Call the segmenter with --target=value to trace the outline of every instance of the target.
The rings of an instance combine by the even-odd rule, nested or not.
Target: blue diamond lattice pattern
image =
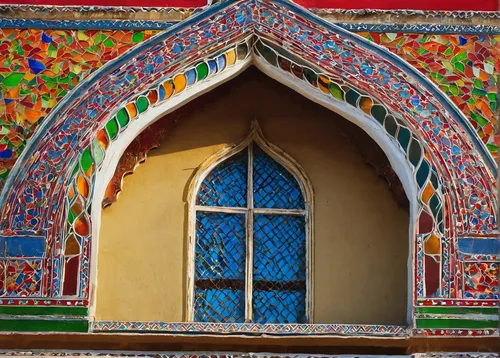
[[[206,176],[201,185],[197,195],[197,204],[207,206],[238,207],[245,207],[247,204],[247,186],[248,164],[248,151],[245,149],[240,152],[227,159],[218,165]]]
[[[194,321],[198,322],[237,323],[241,323],[245,322],[245,297],[244,290],[240,289],[218,289],[220,288],[205,289],[195,288],[194,307]]]
[[[299,291],[293,291],[271,290],[267,291],[261,290],[253,290],[253,322],[262,324],[266,323],[273,324],[307,323],[307,319],[305,309],[305,290]]]
[[[306,321],[305,308],[306,286],[306,229],[304,216],[282,215],[271,215],[255,214],[254,219],[254,265],[253,269],[254,297],[253,305],[255,322],[264,323],[302,323]]]
[[[194,300],[195,320],[199,322],[243,322],[245,318],[245,300],[244,293],[246,249],[246,220],[245,215],[197,211],[196,216],[195,279],[195,295]]]
[[[281,165],[274,160],[259,147],[254,144],[253,174],[254,192],[254,208],[299,209],[304,209],[305,205],[303,195],[297,180]]]

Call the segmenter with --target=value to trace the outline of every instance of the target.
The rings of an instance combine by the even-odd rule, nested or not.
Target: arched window
[[[197,322],[217,322],[230,323],[237,322],[274,323],[306,323],[311,321],[311,222],[312,188],[302,168],[290,157],[264,139],[255,121],[249,136],[241,144],[223,149],[201,165],[192,183],[190,202],[190,234],[191,258],[188,307],[188,319]]]

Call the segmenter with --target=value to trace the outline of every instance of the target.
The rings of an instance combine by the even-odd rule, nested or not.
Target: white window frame
[[[313,231],[313,218],[314,196],[312,184],[305,171],[298,162],[282,150],[265,139],[258,123],[254,120],[251,125],[250,133],[244,140],[237,144],[229,145],[211,156],[198,167],[190,183],[188,193],[188,269],[187,282],[186,319],[189,323],[194,321],[195,250],[196,246],[196,215],[197,211],[245,214],[246,222],[246,255],[245,278],[245,323],[251,323],[253,319],[252,305],[253,295],[253,265],[253,222],[254,214],[300,215],[305,217],[306,263],[306,323],[313,323],[313,247],[312,243]],[[253,149],[252,142],[258,145],[264,152],[290,172],[297,181],[304,197],[304,210],[298,209],[283,209],[253,208],[253,190],[247,190],[247,207],[233,207],[202,206],[195,203],[201,184],[209,173],[218,165],[230,157],[249,147],[248,171],[247,175],[248,181],[247,188],[253,188]]]

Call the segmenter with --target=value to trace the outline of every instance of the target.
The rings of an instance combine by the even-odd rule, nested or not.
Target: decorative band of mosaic
[[[95,20],[50,20],[19,18],[2,18],[0,21],[0,28],[25,28],[48,29],[65,29],[78,30],[89,29],[114,30],[165,30],[183,19],[153,20],[129,19]],[[437,24],[418,24],[402,23],[388,24],[358,23],[337,22],[333,21],[331,22],[347,30],[355,32],[399,32],[418,33],[441,34],[500,34],[500,26],[486,25],[459,25]]]
[[[117,14],[127,13],[150,12],[169,14],[174,13],[182,13],[184,14],[191,13],[199,8],[193,7],[148,7],[126,6],[125,7],[119,6],[69,6],[47,5],[15,4],[6,4],[4,5],[0,5],[0,13],[15,12],[29,12],[34,13],[38,12],[61,13],[68,13],[81,12],[94,13],[99,11]]]
[[[263,334],[290,335],[335,335],[393,337],[407,337],[410,331],[408,326],[384,325],[361,325],[339,324],[264,324],[242,323],[180,323],[158,322],[118,321],[95,321],[90,324],[90,332],[102,332],[125,331],[135,332],[154,331],[166,333],[209,334],[232,334],[236,333],[247,334]]]
[[[353,16],[366,15],[385,15],[408,16],[421,16],[437,18],[453,18],[466,19],[478,16],[487,19],[487,18],[494,19],[500,19],[500,11],[452,11],[422,10],[413,10],[409,9],[395,10],[365,9],[344,9],[322,8],[311,8],[307,10],[319,15],[326,14],[332,15],[336,14]]]
[[[0,13],[11,12],[13,11],[62,13],[85,12],[93,13],[99,11],[104,11],[110,13],[136,13],[140,12],[173,13],[189,13],[194,11],[199,8],[179,7],[145,7],[129,6],[125,7],[119,6],[69,6],[10,4],[0,5]],[[316,14],[338,14],[351,16],[362,15],[378,15],[419,16],[443,18],[456,18],[465,19],[477,16],[487,19],[487,18],[500,19],[500,11],[447,11],[425,10],[413,10],[409,9],[395,10],[363,9],[347,9],[325,8],[309,8],[308,10]]]
[[[465,337],[499,337],[499,329],[414,329],[412,332],[412,337],[423,336],[449,337],[458,337],[456,336]]]
[[[431,306],[436,307],[441,306],[447,306],[470,307],[498,307],[500,301],[491,299],[485,300],[479,300],[481,299],[476,300],[458,299],[418,299],[417,302],[417,306]]]

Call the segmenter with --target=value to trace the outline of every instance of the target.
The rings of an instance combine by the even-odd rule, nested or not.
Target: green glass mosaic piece
[[[110,139],[113,140],[115,139],[118,133],[118,125],[114,117],[111,120],[107,122],[106,126],[106,130]]]
[[[128,124],[130,119],[129,120],[129,115],[126,109],[124,108],[123,108],[117,113],[116,118],[121,128],[125,128]]]
[[[82,169],[85,173],[93,164],[93,162],[92,157],[90,151],[90,146],[88,146],[83,152],[81,156],[81,157],[80,161]]]
[[[277,55],[271,49],[267,47],[260,41],[256,42],[256,47],[258,51],[264,58],[267,62],[274,66],[277,66]]]
[[[499,309],[495,307],[434,307],[418,307],[415,309],[415,313],[420,314],[487,314],[491,315],[499,313]]]
[[[498,150],[498,146],[497,146],[494,144],[489,143],[485,145],[487,146],[487,148],[491,151],[497,152],[496,151]]]
[[[88,320],[45,320],[23,319],[0,319],[0,331],[21,332],[88,332]]]
[[[397,139],[400,144],[406,153],[410,139],[411,135],[411,134],[409,130],[405,127],[400,127],[398,132]]]
[[[68,222],[71,224],[73,224],[74,220],[75,220],[76,216],[71,210],[68,210]]]
[[[421,163],[420,167],[417,171],[416,176],[417,183],[421,188],[426,182],[429,174],[430,168],[428,162],[424,159]]]
[[[132,37],[132,41],[135,43],[138,43],[143,41],[144,39],[144,32],[139,32],[135,33]]]
[[[318,77],[316,73],[312,70],[308,68],[304,68],[303,75],[304,77],[311,85],[316,86],[318,79]]]
[[[393,116],[392,115],[388,115],[385,119],[384,126],[386,130],[390,135],[394,137],[396,133],[397,129],[397,125],[395,120]]]
[[[433,215],[436,217],[437,214],[440,209],[440,203],[437,195],[435,193],[431,198],[429,202],[429,206]]]
[[[197,76],[197,80],[199,81],[205,79],[208,75],[209,70],[208,66],[204,61],[196,66]]]
[[[358,97],[359,99],[360,94],[355,91],[351,89],[346,93],[345,97],[347,102],[353,106],[355,106],[356,108]]]
[[[146,97],[142,96],[136,100],[136,107],[139,113],[142,113],[146,111],[149,105],[149,103]]]
[[[417,166],[421,158],[422,154],[422,150],[420,146],[415,138],[412,139],[408,152],[408,157],[413,166]]]
[[[108,38],[107,40],[103,42],[104,46],[108,48],[112,48],[116,45],[115,44],[112,40]]]
[[[23,73],[12,73],[6,77],[3,81],[3,85],[9,87],[14,87],[18,86],[21,80],[23,79],[24,75]]]
[[[237,56],[239,60],[245,59],[248,54],[249,48],[248,50],[248,45],[247,43],[243,43],[237,46]]]
[[[76,316],[81,316],[83,317],[88,315],[88,309],[84,307],[61,307],[39,306],[0,306],[0,314],[7,315],[30,315],[34,316],[39,315],[53,315]]]
[[[101,32],[102,33],[99,33],[95,36],[94,41],[94,45],[98,45],[99,44],[105,40],[106,40],[107,36],[105,35]]]
[[[499,322],[496,320],[477,320],[455,319],[450,319],[416,318],[416,328],[433,329],[447,329],[451,328],[460,329],[497,329]]]
[[[95,161],[97,165],[100,165],[102,163],[105,154],[104,151],[98,142],[96,138],[93,142],[92,147],[92,154]]]
[[[475,111],[471,111],[470,114],[472,119],[478,123],[482,128],[484,126],[489,123],[488,122],[487,120],[476,112]]]
[[[330,82],[329,89],[330,92],[333,97],[339,100],[343,101],[344,99],[344,92],[339,85],[333,82]]]
[[[459,94],[459,90],[458,86],[454,85],[450,85],[449,87],[449,91],[454,95],[458,95]]]
[[[436,189],[439,187],[439,183],[437,175],[435,171],[433,170],[431,173],[431,175],[430,180],[435,190]]]
[[[463,63],[459,62],[458,62],[454,64],[456,69],[461,72],[464,72],[465,70],[465,65]]]
[[[385,123],[384,122],[385,117],[387,113],[387,112],[384,106],[378,105],[374,105],[371,110],[371,113],[374,118],[381,124]]]
[[[461,61],[463,61],[467,59],[467,52],[461,52],[459,53],[451,59],[451,62],[454,63]]]

